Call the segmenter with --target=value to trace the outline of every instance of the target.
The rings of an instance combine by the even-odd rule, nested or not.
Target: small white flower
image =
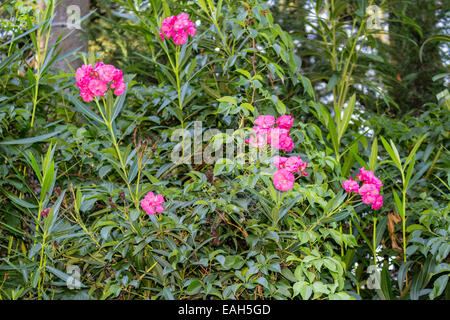
[[[195,23],[195,24],[197,27],[201,25],[201,20],[197,20]]]
[[[221,51],[220,50],[220,48],[216,47],[215,50],[217,52]]]

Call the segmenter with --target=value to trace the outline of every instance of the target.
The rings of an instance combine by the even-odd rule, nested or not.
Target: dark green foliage
[[[442,95],[444,76],[438,76],[445,61],[438,58],[438,42],[428,41],[439,31],[417,27],[418,11],[379,3],[388,15],[396,16],[399,41],[422,29],[414,48],[399,65],[389,61],[402,44],[393,41],[391,50],[385,51],[378,35],[367,28],[366,1],[330,1],[335,44],[326,43],[318,37],[322,25],[326,39],[334,39],[327,20],[315,25],[310,18],[326,9],[326,1],[297,1],[289,10],[282,1],[271,8],[264,2],[214,1],[95,1],[89,33],[91,50],[84,56],[89,63],[104,61],[123,69],[128,87],[124,95],[117,98],[105,123],[94,104],[82,102],[73,74],[65,74],[51,67],[59,57],[58,42],[44,53],[46,57],[37,69],[35,59],[39,36],[48,31],[48,25],[31,10],[19,11],[18,2],[10,0],[0,10],[2,28],[16,15],[22,27],[0,41],[0,299],[415,299],[449,299],[449,151],[450,111],[448,96]],[[173,163],[171,154],[182,142],[171,138],[181,127],[194,135],[195,121],[202,121],[202,130],[217,129],[221,132],[198,143],[205,148],[214,140],[218,142],[228,128],[236,131],[227,141],[244,146],[242,135],[249,132],[257,115],[291,114],[295,119],[291,133],[295,146],[291,153],[308,161],[308,176],[297,179],[294,189],[284,193],[274,190],[270,158],[243,164],[236,159],[186,164]],[[371,170],[383,181],[384,206],[376,212],[366,204],[350,202],[341,185],[362,166]],[[198,20],[197,34],[181,47],[161,41],[157,32],[163,18],[186,11],[194,22]],[[150,217],[140,210],[139,201],[150,191],[164,195],[165,212]],[[421,51],[426,71],[419,86],[416,78],[395,85],[395,72],[419,65]],[[370,289],[370,269],[376,258],[380,273],[378,289]],[[361,41],[378,52],[371,54],[351,48]],[[405,112],[413,101],[421,106],[411,114]],[[180,62],[174,69],[168,57],[178,56]],[[343,30],[354,25],[354,35],[348,36]],[[45,218],[39,214],[45,208],[52,208]],[[433,17],[433,7],[426,8],[426,13]],[[305,25],[316,28],[307,33]],[[293,39],[301,40],[298,49]]]

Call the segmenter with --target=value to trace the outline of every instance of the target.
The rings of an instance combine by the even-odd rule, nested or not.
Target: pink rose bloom
[[[126,88],[125,82],[122,79],[122,81],[116,84],[115,83],[114,89],[115,87],[114,91],[114,94],[117,95],[122,95]],[[113,88],[112,85],[111,88]]]
[[[176,34],[174,29],[173,28],[173,24],[174,24],[176,20],[176,16],[170,16],[172,17],[165,18],[163,21],[161,28],[161,32],[166,36],[169,38],[173,37]]]
[[[277,156],[273,158],[273,162],[278,169],[282,169],[285,168],[285,164],[288,158],[279,156]]]
[[[94,98],[95,95],[88,89],[83,90],[82,88],[80,91],[80,95],[82,99],[86,102],[91,102]]]
[[[255,126],[251,129],[257,134],[263,135],[267,135],[269,131],[269,128],[265,128],[257,126]]]
[[[175,45],[182,45],[186,43],[188,38],[188,34],[187,33],[183,31],[184,32],[179,32],[175,35],[173,36],[173,40]]]
[[[260,148],[264,147],[267,143],[267,129],[262,128],[254,126],[256,127],[251,128],[255,135],[251,135],[249,139],[244,141],[245,143],[249,143],[252,147]]]
[[[362,196],[362,202],[365,204],[371,204],[371,209],[378,210],[383,204],[383,197],[379,194],[381,186],[383,185],[381,181],[375,176],[373,172],[369,170],[365,170],[364,168],[360,168],[360,172],[357,177],[355,182],[351,177],[343,182],[343,188],[348,192],[356,192]],[[362,181],[363,185],[358,188],[358,181]]]
[[[364,182],[364,184],[369,183],[367,184],[372,184],[376,186],[377,186],[378,190],[380,190],[380,188],[383,184],[382,183],[375,175],[372,171],[368,170],[366,170],[362,167],[361,169],[360,167],[360,174],[357,174],[357,179]]]
[[[372,204],[376,201],[378,194],[376,195],[366,194],[362,196],[362,199],[363,203],[368,204]]]
[[[187,28],[186,29],[186,33],[192,37],[195,36],[196,32],[196,28],[192,26],[191,26]]]
[[[308,163],[307,162],[303,162],[301,166],[300,164],[300,169],[301,175],[307,176],[309,174],[305,171]]]
[[[379,195],[379,191],[377,186],[373,184],[367,183],[360,188],[359,188],[358,192],[362,197],[362,201],[366,204],[370,204],[374,203],[377,199]]]
[[[173,38],[174,44],[177,45],[182,45],[186,43],[189,35],[192,37],[195,35],[196,31],[195,27],[195,23],[189,20],[189,15],[186,13],[181,13],[180,15],[168,17],[164,19],[160,29],[159,34],[163,41],[165,37],[169,38]]]
[[[116,70],[117,70],[114,66],[110,65],[104,65],[102,62],[98,62],[95,67],[95,71],[99,76],[100,80],[101,80],[107,83],[111,82],[114,79],[116,75]]]
[[[243,141],[251,146],[257,148],[261,148],[265,146],[267,142],[266,137],[265,135],[260,134],[256,134],[256,138],[253,134],[248,140]]]
[[[188,14],[183,12],[184,13],[181,13],[176,16],[177,18],[177,20],[189,20],[189,16]]]
[[[112,83],[111,81],[110,87],[111,89],[115,89],[114,92],[115,95],[122,95],[125,90],[126,86],[124,81],[123,74],[122,70],[118,69],[116,69],[113,74]]]
[[[98,79],[92,79],[89,83],[88,87],[91,92],[96,96],[103,96],[107,90],[108,88],[107,84],[103,81]]]
[[[300,157],[301,156],[292,156],[288,158],[285,163],[285,167],[288,171],[293,172],[299,172],[303,162]]]
[[[156,213],[160,213],[164,211],[164,207],[163,209],[162,204],[165,201],[162,195],[158,194],[158,195],[153,194],[153,192],[149,192],[141,201],[141,206],[144,211],[149,215],[152,215]]]
[[[292,173],[285,169],[281,169],[274,173],[273,177],[273,181],[275,188],[281,191],[287,191],[293,188],[295,179],[294,175]]]
[[[97,96],[104,96],[108,89],[108,85],[109,83],[109,88],[114,89],[114,95],[119,95],[123,94],[125,87],[122,70],[118,69],[111,65],[106,65],[99,61],[94,68],[90,65],[84,65],[76,70],[75,76],[77,83],[77,85],[80,89],[80,95],[85,102],[90,102]]]
[[[275,119],[273,116],[269,115],[260,115],[254,122],[254,124],[261,128],[269,128],[275,124]]]
[[[373,184],[364,184],[363,186],[359,188],[359,193],[362,197],[362,199],[363,203],[368,204],[373,204],[378,198],[379,194],[379,190],[377,186]]]
[[[348,193],[353,192],[358,192],[359,188],[358,182],[353,180],[351,177],[347,180],[344,180],[342,184],[343,187]]]
[[[267,136],[267,140],[270,145],[274,148],[279,149],[283,149],[287,151],[288,151],[292,150],[293,146],[293,144],[292,140],[289,136],[289,132],[287,129],[279,128],[270,128],[270,129]]]
[[[282,145],[282,149],[283,149],[288,152],[292,150],[294,146],[294,144],[292,138],[289,136],[287,136],[283,141]]]
[[[92,65],[83,65],[83,66],[77,69],[75,75],[76,80],[77,84],[80,88],[86,88],[89,82],[92,77],[91,75],[94,71],[92,67]]]
[[[379,194],[379,191],[376,185],[372,184],[364,184],[363,186],[359,188],[358,193],[362,196],[368,195],[371,196],[375,196]]]
[[[189,27],[188,26],[189,19],[189,15],[186,13],[182,13],[178,15],[177,14],[175,22],[173,23],[173,27],[176,32],[184,32],[185,28]]]
[[[305,172],[307,166],[307,162],[303,162],[299,156],[292,156],[288,158],[285,157],[275,156],[272,161],[278,169],[285,169],[290,172],[300,172],[300,176],[301,175],[307,176],[309,174]]]
[[[372,204],[371,208],[375,210],[377,210],[381,208],[383,204],[383,199],[382,195],[378,195],[374,198],[376,199],[372,202]]]
[[[279,127],[282,128],[289,130],[293,125],[294,119],[292,116],[288,115],[284,115],[277,118],[276,122]]]

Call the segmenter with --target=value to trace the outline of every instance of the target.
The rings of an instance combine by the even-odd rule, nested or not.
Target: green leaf
[[[388,270],[388,266],[389,265],[385,264],[382,269],[381,274],[381,289],[385,298],[391,300],[393,299],[392,288],[391,290],[392,287]]]
[[[29,154],[30,164],[32,167],[40,183],[42,184],[42,175],[40,171],[40,169],[35,158],[31,152]]]
[[[397,210],[397,211],[401,216],[403,213],[403,206],[401,201],[397,193],[393,188],[392,190],[394,197],[395,203]]]
[[[224,96],[216,100],[220,101],[218,102],[223,102],[230,103],[234,105],[238,104],[237,103],[237,101],[235,97],[229,96]]]
[[[45,173],[45,174],[41,188],[40,199],[43,200],[46,194],[50,189],[55,177],[54,162],[55,161],[51,161],[50,167]]]
[[[406,168],[406,167],[410,161],[414,158],[417,151],[423,141],[427,135],[428,134],[425,134],[417,141],[412,150],[405,161],[403,169],[404,171]]]
[[[395,151],[391,146],[393,146],[393,144],[391,140],[391,145],[381,136],[381,140],[384,147],[399,170],[403,172],[403,171],[399,155],[397,150],[394,145]]]
[[[413,261],[409,261],[407,262],[402,264],[399,269],[397,277],[398,284],[400,292],[404,291],[403,290],[403,284],[406,279],[406,276],[410,266],[413,264]]]
[[[447,285],[449,277],[449,274],[445,274],[441,276],[434,282],[433,288],[429,295],[430,299],[433,300],[437,297],[439,297],[443,292]]]
[[[356,96],[357,95],[353,94],[348,103],[347,107],[345,108],[343,117],[342,121],[338,122],[338,141],[340,141],[347,128],[352,116],[356,100]]]
[[[411,161],[409,166],[408,167],[407,173],[405,179],[404,185],[404,189],[407,190],[408,188],[409,182],[411,178],[415,164],[415,157],[413,157],[412,161]]]
[[[253,113],[254,113],[254,107],[249,103],[243,103],[239,106],[242,108],[244,108],[248,110]]]
[[[419,52],[419,57],[422,62],[423,51],[424,47],[427,43],[437,41],[450,42],[450,37],[449,35],[441,34],[440,35],[436,35],[432,36],[425,41],[424,42],[421,46]]]
[[[32,204],[24,200],[23,200],[12,194],[3,189],[1,189],[4,195],[6,195],[9,199],[20,207],[31,209],[35,209],[38,208],[38,205]]]
[[[44,141],[55,136],[59,134],[64,130],[62,129],[61,129],[54,132],[38,136],[23,139],[4,141],[0,142],[0,145],[15,145],[28,144],[32,144],[38,142]]]
[[[312,288],[307,282],[303,281],[298,281],[300,282],[297,282],[293,285],[294,297],[298,295],[299,294],[301,294],[303,300],[308,300],[312,294]]]
[[[270,97],[272,102],[273,102],[275,106],[278,113],[282,114],[282,115],[286,113],[286,107],[284,103],[275,95],[271,95]]]
[[[339,153],[339,141],[338,136],[337,134],[334,120],[330,114],[328,114],[329,119],[328,122],[328,128],[331,138],[335,153],[337,156]]]
[[[200,293],[200,292],[203,287],[201,280],[195,279],[191,281],[186,290],[186,293],[189,295],[194,295]]]
[[[69,95],[68,96],[67,94],[66,99],[70,101],[74,104],[76,110],[80,112],[84,115],[89,119],[94,120],[99,123],[103,123],[104,122],[102,118],[101,118],[95,113],[85,104],[80,101],[77,97]]]
[[[369,166],[370,170],[374,172],[376,167],[378,150],[378,145],[377,138],[375,137],[372,143],[371,153],[369,161]]]

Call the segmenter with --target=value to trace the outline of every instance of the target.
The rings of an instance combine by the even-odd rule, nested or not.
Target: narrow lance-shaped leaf
[[[404,184],[405,184],[404,187],[405,190],[408,189],[409,182],[411,178],[413,170],[414,170],[415,162],[415,155],[409,165],[408,168]]]
[[[401,213],[403,212],[403,208],[402,203],[396,191],[393,188],[393,193],[396,207],[398,212]]]
[[[329,114],[328,128],[331,138],[332,142],[336,155],[337,157],[339,153],[339,146],[338,137],[336,131],[335,122],[334,124],[334,119]]]
[[[0,145],[13,145],[32,144],[38,142],[44,141],[57,135],[61,133],[62,129],[54,132],[38,136],[23,139],[4,141],[0,142]]]
[[[380,137],[384,147],[397,167],[398,167],[400,171],[403,171],[402,168],[399,156],[398,155],[398,151],[396,154],[394,151],[387,141],[381,136],[382,137]]]
[[[349,101],[347,106],[344,111],[343,119],[338,124],[338,140],[339,142],[347,128],[352,116],[356,100],[356,96],[357,95],[353,94]]]
[[[375,171],[376,164],[377,160],[378,146],[377,138],[375,137],[373,142],[372,144],[371,153],[369,161],[369,166],[371,171]]]
[[[427,135],[428,134],[425,134],[417,141],[412,150],[405,161],[403,169],[404,171],[406,168],[406,167],[413,157],[415,157],[415,155],[418,149],[423,141]]]
[[[39,165],[38,165],[36,160],[32,153],[30,151],[29,156],[30,160],[30,164],[32,167],[38,179],[39,183],[43,184],[42,183],[42,175],[40,171]]]

